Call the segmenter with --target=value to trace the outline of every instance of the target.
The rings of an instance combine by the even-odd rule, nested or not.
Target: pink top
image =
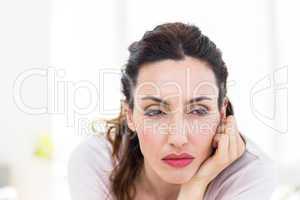
[[[246,141],[246,150],[243,155],[220,173],[209,185],[205,194],[204,200],[265,200],[269,199],[278,183],[278,179],[277,168],[274,162],[267,157],[249,138],[244,135],[242,135]],[[109,184],[109,175],[113,165],[110,154],[111,150],[110,143],[102,136],[97,136],[90,136],[75,149],[70,157],[68,169],[68,177],[70,192],[72,200],[113,200],[113,195],[111,195]]]

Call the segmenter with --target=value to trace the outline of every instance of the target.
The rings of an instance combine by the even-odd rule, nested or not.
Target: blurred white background
[[[2,96],[0,103],[2,128],[0,143],[0,199],[4,199],[5,194],[10,199],[29,200],[70,200],[66,176],[68,156],[75,146],[90,133],[89,126],[92,120],[100,117],[109,118],[118,115],[120,97],[119,68],[125,64],[128,55],[127,48],[132,42],[140,39],[145,31],[152,29],[160,23],[180,21],[195,24],[216,43],[222,51],[229,70],[229,95],[234,106],[240,130],[251,138],[278,164],[281,184],[274,195],[274,199],[300,199],[295,193],[289,192],[300,186],[300,160],[299,147],[300,135],[297,124],[299,109],[299,55],[298,56],[300,14],[295,12],[299,6],[296,1],[264,0],[240,1],[236,0],[218,1],[179,1],[171,0],[161,1],[113,0],[109,1],[49,0],[40,1],[36,0],[1,0],[0,5],[0,88]]]

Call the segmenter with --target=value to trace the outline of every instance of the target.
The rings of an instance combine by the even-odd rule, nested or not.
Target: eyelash
[[[164,114],[164,115],[167,113],[165,113],[160,110],[152,109],[150,109],[146,112],[145,113],[146,116],[153,117],[158,116]],[[203,116],[207,114],[209,112],[205,109],[195,109],[190,112],[191,114],[193,111],[197,111],[198,112],[194,115],[200,116]],[[154,113],[156,112],[156,114],[153,114],[154,111]],[[158,111],[159,113],[158,115],[157,113]]]

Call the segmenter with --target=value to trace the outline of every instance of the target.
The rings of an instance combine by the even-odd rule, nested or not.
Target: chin
[[[168,183],[173,184],[183,184],[188,182],[192,177],[192,175],[181,173],[182,174],[177,173],[179,174],[167,175],[163,176],[162,179]]]

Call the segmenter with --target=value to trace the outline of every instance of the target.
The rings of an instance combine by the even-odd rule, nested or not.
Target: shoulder
[[[244,135],[242,136],[246,142],[246,149],[243,155],[220,173],[210,184],[207,190],[206,197],[207,200],[214,199],[218,200],[220,199],[225,200],[229,199],[233,200],[248,199],[269,199],[278,184],[278,174],[277,167],[274,161],[269,158],[254,142]]]
[[[94,135],[86,138],[73,150],[70,156],[68,163],[68,179],[70,191],[72,199],[77,200],[89,199],[94,200],[101,198],[108,197],[110,193],[109,176],[113,168],[111,156],[111,149],[109,143],[104,136],[98,136]]]
[[[98,165],[103,166],[109,168],[111,167],[111,148],[109,143],[104,136],[100,135],[91,135],[93,136],[89,136],[82,141],[72,152],[69,161],[69,167],[71,163],[72,164],[77,164],[81,166],[86,164],[90,164],[100,166]]]

